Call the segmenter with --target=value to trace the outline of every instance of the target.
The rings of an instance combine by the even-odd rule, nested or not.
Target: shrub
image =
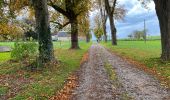
[[[35,57],[36,57],[36,56],[38,53],[38,44],[35,42],[16,42],[14,45],[14,47],[11,53],[11,57],[16,60],[23,60],[28,58],[31,59]]]

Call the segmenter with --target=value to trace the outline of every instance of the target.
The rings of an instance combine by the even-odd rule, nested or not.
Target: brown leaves
[[[78,86],[78,82],[76,81],[78,81],[78,77],[74,74],[75,75],[70,75],[67,79],[67,80],[66,84],[65,84],[63,89],[58,92],[56,96],[51,97],[50,100],[69,100],[71,98],[72,94],[72,90],[76,87]],[[88,52],[87,51],[83,56],[82,61],[81,59],[81,64],[87,61],[89,56]]]
[[[128,57],[126,57],[116,53],[113,53],[116,55],[124,59],[134,65],[136,65],[134,66],[144,71],[149,74],[153,75],[154,76],[161,81],[161,85],[167,88],[170,88],[170,82],[168,78],[169,77],[166,77],[162,76],[160,72],[154,67],[153,68],[149,68],[144,64],[134,60]]]
[[[58,92],[60,93],[57,93],[57,95],[49,99],[52,100],[69,100],[71,97],[72,91],[76,86],[77,88],[77,77],[74,75],[70,75],[67,80],[67,83],[65,84],[63,89]]]
[[[80,63],[81,64],[82,64],[88,60],[89,56],[88,52],[84,54],[82,59]]]

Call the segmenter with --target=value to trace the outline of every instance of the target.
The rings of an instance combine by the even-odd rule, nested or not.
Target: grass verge
[[[169,88],[170,86],[170,63],[168,62],[164,62],[160,60],[161,49],[160,40],[156,40],[158,41],[147,41],[145,45],[144,41],[118,41],[118,46],[113,46],[112,47],[111,42],[105,43],[100,43],[104,46],[116,54],[124,58],[133,63],[134,63],[143,69],[148,69],[154,73],[156,77],[157,75],[159,79],[162,80],[162,85],[166,84]]]
[[[0,83],[1,88],[2,86],[2,90],[0,87],[0,99],[20,100],[32,99],[35,100],[48,100],[51,96],[55,95],[58,91],[62,89],[69,75],[78,69],[80,65],[80,63],[84,53],[87,52],[88,48],[90,47],[91,43],[87,44],[84,42],[80,42],[80,45],[81,49],[79,50],[69,50],[69,43],[66,42],[64,47],[56,47],[55,45],[55,55],[57,59],[58,59],[60,63],[56,65],[52,66],[48,66],[42,71],[35,72],[31,72],[27,70],[25,70],[24,66],[18,62],[11,62],[9,61],[4,63],[0,65],[1,70],[0,71],[0,79],[2,80]],[[5,88],[3,87],[7,87],[7,89]]]

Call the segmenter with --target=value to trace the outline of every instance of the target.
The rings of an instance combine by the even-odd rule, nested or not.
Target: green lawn
[[[1,100],[1,96],[6,94],[10,92],[15,86],[15,90],[19,89],[16,95],[15,96],[11,96],[10,100],[24,100],[30,98],[34,100],[46,100],[53,95],[57,93],[63,86],[65,82],[65,81],[70,74],[78,69],[80,65],[80,62],[82,58],[84,53],[87,52],[88,48],[90,47],[91,43],[86,44],[83,40],[80,44],[81,49],[79,50],[69,50],[70,44],[70,42],[62,42],[61,46],[59,42],[54,42],[55,53],[56,57],[59,61],[59,63],[54,66],[48,67],[42,70],[44,71],[32,72],[24,68],[21,63],[16,62],[10,63],[12,62],[5,62],[4,59],[1,59],[4,63],[0,65],[0,74],[1,78],[5,78],[2,80],[8,80],[5,84],[1,83],[0,84],[0,98]],[[0,53],[5,59],[6,60],[10,59],[10,53]],[[2,43],[0,44],[14,46],[10,44],[12,43]],[[31,81],[27,83],[28,79],[29,80]],[[20,86],[16,85],[20,83]],[[19,80],[21,81],[16,81]]]
[[[59,49],[69,49],[71,44],[71,42],[69,41],[63,41],[61,42],[53,42],[54,49],[58,48]],[[12,53],[8,52],[2,53],[0,51],[0,63],[1,63],[10,59],[11,58],[10,55]],[[8,46],[12,48],[14,47],[14,42],[0,42],[0,46]],[[79,41],[80,47],[83,48],[84,48],[85,45],[86,47],[86,42],[82,41]]]
[[[14,46],[14,42],[0,42],[0,46],[6,46],[13,47]]]
[[[0,63],[5,61],[9,60],[11,55],[10,56],[10,52],[3,52],[5,53],[0,53]]]
[[[163,62],[159,59],[161,54],[161,44],[160,40],[157,40],[153,41],[147,41],[145,45],[144,41],[118,41],[118,46],[113,46],[112,47],[111,42],[105,43],[100,43],[103,45],[107,48],[108,48],[114,52],[122,56],[123,56],[127,57],[144,64],[149,68],[151,69],[154,68],[158,71],[159,75],[160,73],[161,75],[167,77],[170,81],[170,63],[166,62],[168,63]]]
[[[0,63],[1,63],[10,59],[10,52],[1,53],[0,51]],[[0,42],[0,46],[6,46],[13,47],[14,46],[14,42]]]

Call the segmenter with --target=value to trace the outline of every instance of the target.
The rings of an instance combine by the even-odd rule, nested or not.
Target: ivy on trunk
[[[47,5],[47,0],[33,0],[33,4],[35,11],[36,27],[36,31],[38,34],[39,51],[39,63],[42,64],[55,60],[54,59],[53,45],[52,41],[49,22],[49,17]]]

